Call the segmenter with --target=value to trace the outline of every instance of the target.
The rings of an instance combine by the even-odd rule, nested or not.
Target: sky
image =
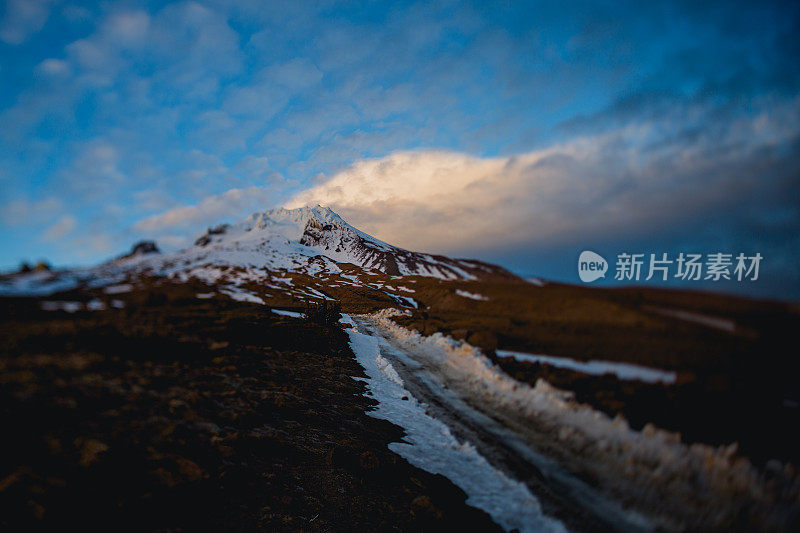
[[[58,266],[92,264],[126,252],[139,239],[155,239],[163,250],[176,250],[191,243],[207,226],[278,206],[329,205],[351,224],[383,240],[409,249],[488,260],[525,274],[577,283],[576,259],[582,250],[594,250],[613,262],[617,253],[760,253],[763,257],[759,281],[688,284],[693,288],[731,291],[754,296],[800,300],[800,6],[795,2],[319,2],[232,0],[173,2],[6,0],[0,2],[0,269],[43,258]]]

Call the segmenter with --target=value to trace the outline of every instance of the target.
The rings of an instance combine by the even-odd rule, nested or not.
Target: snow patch
[[[356,327],[356,325],[352,318],[348,315],[345,314],[341,314],[339,321],[340,324],[352,327]]]
[[[420,307],[417,301],[410,297],[395,294],[385,291],[380,291],[382,292],[390,297],[395,303],[405,307],[415,308],[416,309]]]
[[[106,309],[106,304],[102,301],[96,298],[89,301],[86,306],[89,311],[101,311]]]
[[[239,287],[227,287],[220,290],[220,292],[229,296],[233,299],[238,301],[255,303],[264,305],[262,304],[266,303],[259,297]]]
[[[278,315],[291,317],[294,318],[303,318],[305,314],[301,313],[292,311],[276,309],[271,309],[272,312]]]
[[[626,363],[601,360],[591,360],[587,362],[580,361],[565,357],[531,354],[506,350],[496,350],[497,356],[505,358],[510,357],[522,362],[543,363],[556,367],[592,375],[614,374],[619,380],[635,380],[650,383],[674,384],[677,378],[677,372],[668,371]]]
[[[368,376],[366,382],[370,396],[379,402],[377,408],[368,414],[377,418],[385,419],[404,428],[406,435],[403,442],[390,444],[389,448],[408,460],[412,465],[432,473],[444,475],[468,494],[467,503],[486,511],[503,529],[535,532],[566,531],[562,523],[543,514],[539,502],[524,484],[510,478],[495,468],[469,444],[458,441],[445,424],[427,414],[424,405],[419,403],[404,387],[401,380],[389,362],[380,355],[379,338],[360,333],[349,328],[350,345]]]
[[[134,287],[130,284],[120,284],[118,285],[108,286],[103,289],[104,294],[114,295],[130,292]]]
[[[0,296],[49,296],[56,293],[71,290],[79,286],[80,282],[76,276],[66,273],[38,272],[20,274],[12,276],[7,280],[0,282]]]
[[[456,289],[455,292],[458,295],[467,298],[480,301],[488,301],[489,298],[480,294],[467,291],[459,289]]]

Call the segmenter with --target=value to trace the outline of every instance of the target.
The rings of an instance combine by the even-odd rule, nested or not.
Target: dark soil
[[[388,530],[497,529],[486,514],[465,505],[465,495],[444,478],[416,469],[386,447],[403,436],[399,427],[367,416],[374,402],[364,397],[365,385],[351,376],[363,376],[340,326],[328,327],[274,315],[264,306],[233,302],[223,298],[200,300],[193,295],[203,287],[165,285],[125,295],[126,309],[75,313],[40,311],[36,299],[0,299],[0,419],[4,451],[0,457],[0,529],[22,530],[73,527],[94,530]]]

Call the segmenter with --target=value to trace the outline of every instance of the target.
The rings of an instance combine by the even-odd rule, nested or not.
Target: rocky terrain
[[[217,529],[234,530],[265,530],[439,529],[444,524],[490,530],[495,527],[486,515],[464,504],[465,495],[444,478],[416,469],[386,447],[403,436],[397,426],[366,416],[373,402],[364,396],[363,373],[351,354],[340,326],[323,326],[273,314],[262,306],[221,298],[197,299],[195,293],[211,289],[196,283],[147,286],[120,296],[126,307],[98,312],[42,311],[35,299],[0,299],[3,318],[0,339],[0,414],[5,452],[0,460],[0,525],[1,529],[59,528],[71,523],[84,529],[175,530]]]

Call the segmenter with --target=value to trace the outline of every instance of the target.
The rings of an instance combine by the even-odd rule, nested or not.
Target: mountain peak
[[[352,226],[329,207],[317,205],[289,209],[282,207],[254,213],[238,224],[213,226],[195,242],[196,252],[223,254],[227,256],[248,257],[249,264],[290,265],[305,264],[309,259],[321,257],[332,263],[348,264],[394,276],[413,275],[451,279],[471,280],[495,276],[508,277],[508,273],[501,268],[472,261],[459,260],[409,251],[386,243]]]
[[[159,254],[161,253],[155,241],[146,240],[135,243],[130,252],[119,257],[118,260],[132,258],[152,254]]]
[[[322,224],[330,224],[342,227],[350,227],[341,217],[328,207],[318,205],[313,207],[308,206],[291,209],[281,207],[261,212],[254,213],[243,222],[244,226],[249,225],[251,229],[257,229],[261,230],[269,228],[274,230],[285,231],[294,230],[291,236],[285,235],[292,240],[299,240],[309,221],[314,220]]]

